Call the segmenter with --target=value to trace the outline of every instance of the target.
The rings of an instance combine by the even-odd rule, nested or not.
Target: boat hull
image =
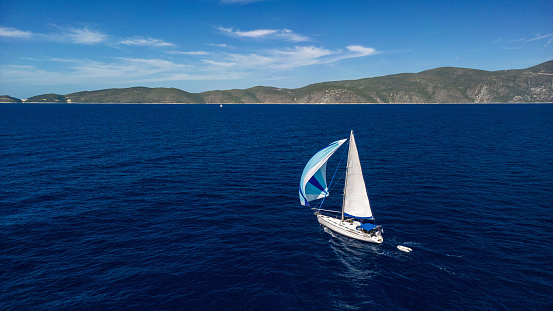
[[[371,235],[367,233],[357,229],[357,228],[361,223],[357,221],[349,220],[343,221],[339,219],[323,215],[318,214],[317,218],[320,224],[339,234],[355,239],[367,242],[379,244],[383,242],[383,236],[379,233]]]

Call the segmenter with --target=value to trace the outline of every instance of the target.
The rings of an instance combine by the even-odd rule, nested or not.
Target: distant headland
[[[370,78],[319,83],[295,89],[289,89],[261,86],[245,89],[217,90],[198,93],[191,93],[175,88],[155,88],[137,87],[78,92],[64,95],[54,94],[37,95],[24,100],[5,95],[0,97],[1,103],[296,103],[468,103],[553,103],[553,60],[546,62],[526,69],[514,70],[488,71],[449,67],[438,68],[417,73],[406,73]]]

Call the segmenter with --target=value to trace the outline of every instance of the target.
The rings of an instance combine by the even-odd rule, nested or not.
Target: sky
[[[165,0],[157,1],[129,0],[0,0],[0,95],[8,95],[23,99],[45,93],[68,94],[73,92],[138,86],[155,87],[173,87],[193,93],[211,90],[242,89],[260,85],[284,88],[299,88],[313,83],[374,77],[407,72],[416,72],[446,66],[487,70],[522,69],[553,59],[553,0],[504,1],[468,0],[435,1],[307,0]]]

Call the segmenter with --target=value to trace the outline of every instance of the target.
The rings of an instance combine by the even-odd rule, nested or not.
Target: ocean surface
[[[0,104],[0,310],[553,310],[553,104],[507,105],[224,105],[133,105]],[[304,166],[312,155],[331,142],[346,137],[354,130],[371,204],[377,223],[384,227],[384,244],[366,244],[323,230],[310,209],[299,204],[298,183]],[[324,208],[340,209],[341,191],[338,182]],[[328,164],[329,175],[335,169],[341,153],[340,148]],[[397,244],[413,248],[411,254],[398,251]]]

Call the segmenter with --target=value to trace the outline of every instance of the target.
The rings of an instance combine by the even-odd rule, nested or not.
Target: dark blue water
[[[223,108],[213,105],[0,105],[0,310],[553,310],[553,105],[227,105]],[[325,232],[309,209],[300,206],[296,191],[303,166],[315,152],[332,141],[348,137],[350,129],[354,129],[373,211],[379,224],[384,225],[384,245],[367,244]],[[395,248],[399,244],[413,248],[413,253],[402,253]],[[327,207],[340,204],[329,199]]]

